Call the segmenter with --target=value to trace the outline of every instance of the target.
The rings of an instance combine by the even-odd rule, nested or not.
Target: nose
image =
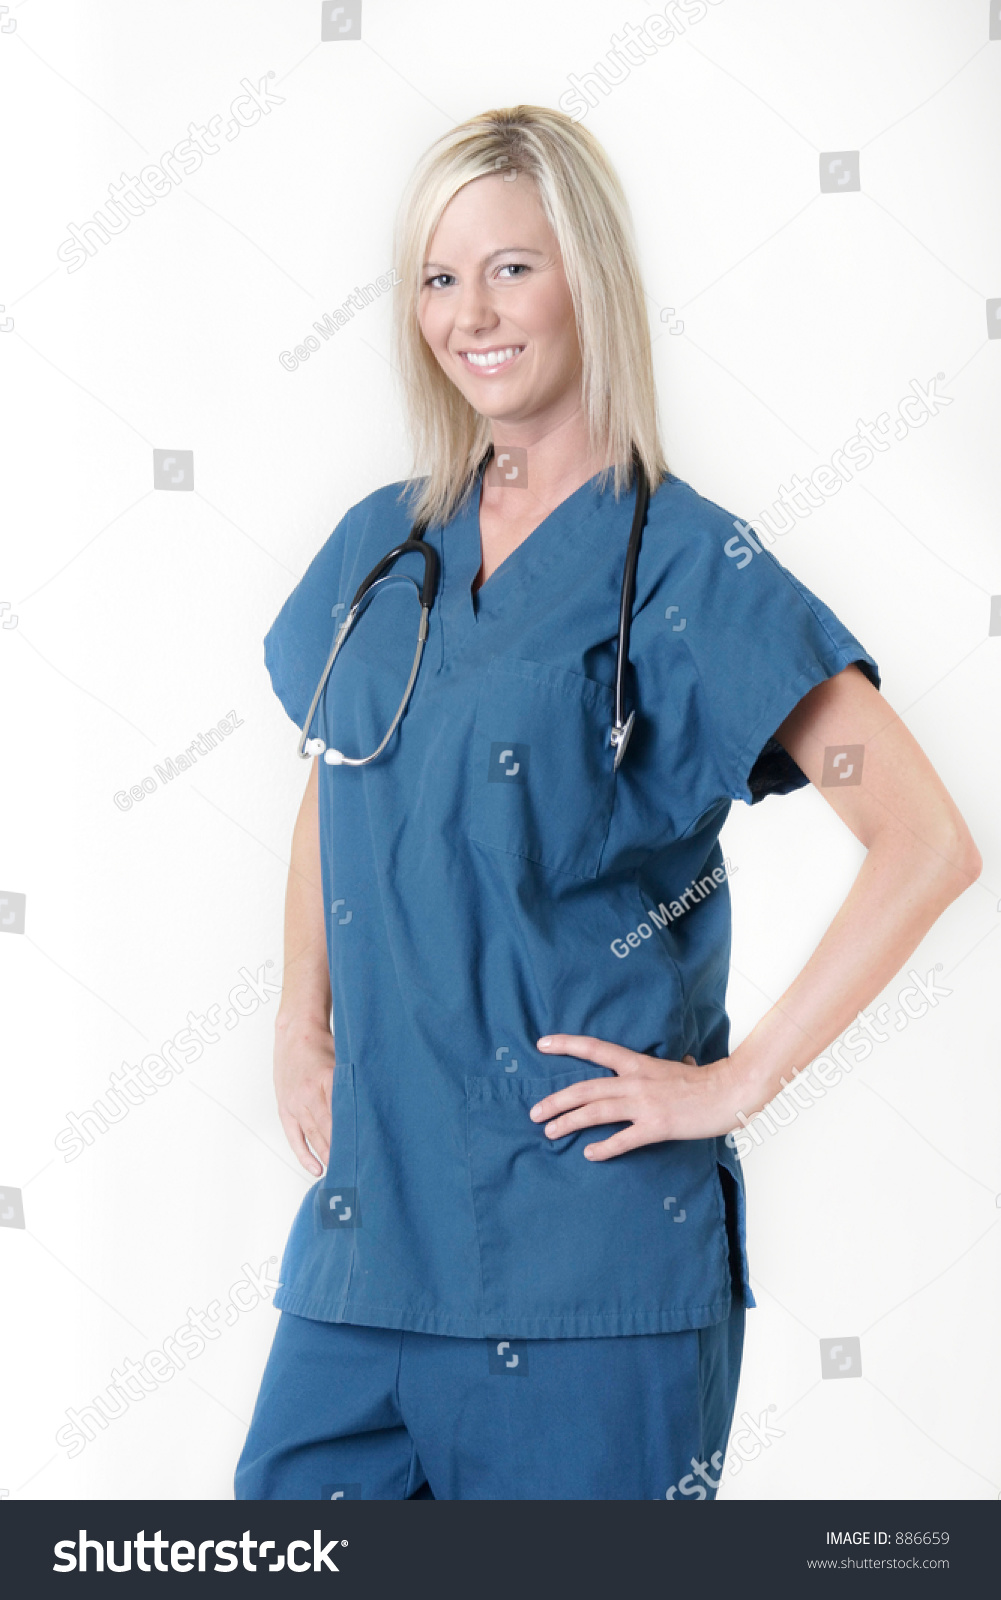
[[[501,319],[492,304],[488,289],[480,280],[474,279],[462,285],[455,313],[454,324],[457,331],[469,337],[480,336],[496,328]]]

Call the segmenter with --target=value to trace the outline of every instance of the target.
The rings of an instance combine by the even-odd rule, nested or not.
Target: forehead
[[[472,180],[457,192],[446,207],[429,241],[427,255],[429,260],[440,260],[443,254],[481,259],[495,252],[510,248],[552,249],[556,241],[543,210],[535,183],[527,176],[519,173],[512,179],[497,173]]]

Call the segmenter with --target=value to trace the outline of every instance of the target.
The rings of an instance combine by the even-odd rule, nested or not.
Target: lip
[[[510,369],[524,351],[525,346],[506,344],[456,352],[466,369],[478,376],[490,377]],[[509,358],[494,365],[485,366],[468,359],[470,355],[482,356],[511,348],[515,353]]]

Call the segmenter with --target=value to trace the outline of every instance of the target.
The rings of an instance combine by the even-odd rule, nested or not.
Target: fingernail
[[[541,1111],[537,1106],[530,1109],[530,1117],[534,1120],[540,1120],[542,1115]]]
[[[547,1036],[539,1039],[537,1042],[539,1048],[546,1048],[550,1046],[552,1042],[552,1036]]]

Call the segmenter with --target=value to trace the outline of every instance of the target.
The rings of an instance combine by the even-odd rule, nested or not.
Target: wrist
[[[330,1032],[330,1004],[313,996],[305,997],[283,995],[275,1019],[275,1032],[287,1036],[309,1036]]]
[[[749,1117],[764,1107],[780,1089],[780,1068],[772,1056],[756,1049],[750,1037],[731,1053],[727,1062],[730,1096],[734,1118],[738,1111]]]

